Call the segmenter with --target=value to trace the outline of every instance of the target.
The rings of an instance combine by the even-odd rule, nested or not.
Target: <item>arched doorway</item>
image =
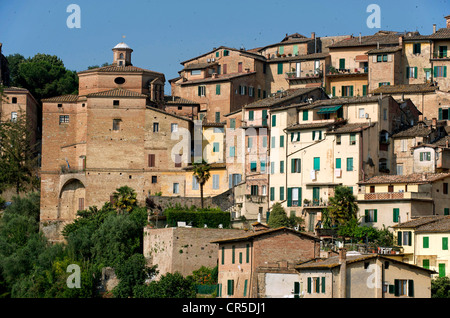
[[[67,220],[71,221],[76,218],[77,211],[85,209],[84,203],[85,197],[85,188],[83,184],[80,180],[76,179],[71,179],[65,183],[61,190],[59,197],[58,212],[58,219]]]

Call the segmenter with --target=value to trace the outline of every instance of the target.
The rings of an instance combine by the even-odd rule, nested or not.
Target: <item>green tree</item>
[[[159,280],[150,282],[148,285],[143,284],[135,287],[134,292],[134,297],[137,298],[196,298],[195,280],[190,276],[185,278],[178,272],[173,273],[175,274],[169,273],[165,275],[161,276]]]
[[[12,68],[11,75],[14,85],[28,89],[33,96],[39,101],[45,98],[68,94],[76,94],[78,90],[78,78],[75,71],[71,71],[66,69],[61,59],[56,56],[52,55],[38,53],[34,56],[23,60],[21,56],[16,54],[8,57],[8,61],[11,61]]]
[[[356,199],[352,192],[351,188],[344,186],[337,186],[335,189],[335,193],[334,197],[329,197],[329,205],[327,208],[328,216],[331,220],[332,227],[335,226],[342,225],[351,220],[356,218],[357,215],[358,207],[356,203]]]
[[[434,298],[450,298],[450,279],[447,275],[442,277],[438,277],[434,279],[432,279],[431,284],[431,297]]]
[[[24,62],[26,60],[24,56],[18,53],[14,54],[12,54],[7,56],[6,58],[8,62],[8,66],[10,73],[10,85],[14,87],[20,86],[20,85],[17,80],[19,69],[19,65]]]
[[[203,210],[204,206],[203,189],[203,188],[206,182],[209,180],[210,176],[210,171],[211,167],[203,158],[201,163],[193,163],[193,174],[195,177],[200,186],[201,202],[201,207]]]
[[[35,149],[36,145],[32,143],[32,137],[26,117],[20,114],[15,122],[11,121],[0,123],[0,191],[8,187],[14,187],[17,194],[21,191],[30,189],[35,190],[39,189],[38,168],[38,163]]]
[[[284,209],[281,204],[282,203],[276,202],[277,203],[273,204],[272,209],[270,213],[268,222],[268,226],[272,228],[285,227],[289,227],[290,225],[290,221]]]

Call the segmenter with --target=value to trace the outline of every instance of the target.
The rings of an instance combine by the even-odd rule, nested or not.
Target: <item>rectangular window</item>
[[[229,156],[231,157],[235,157],[236,155],[235,148],[236,148],[235,146],[231,146],[230,148],[229,146]]]
[[[193,175],[192,178],[192,190],[199,190],[199,183],[195,175]]]
[[[59,118],[59,124],[62,124],[69,123],[69,115],[60,115]]]
[[[351,133],[350,136],[349,141],[350,145],[355,145],[356,143],[356,135],[355,133]]]
[[[425,236],[423,238],[423,248],[429,248],[429,237]]]
[[[232,118],[231,120],[230,118],[230,127],[231,129],[235,129],[236,127],[236,119]]]
[[[266,170],[266,162],[264,161],[260,161],[260,172],[265,172]]]
[[[250,168],[251,172],[256,172],[257,170],[257,163],[254,161],[250,163]]]
[[[291,159],[291,173],[300,173],[301,171],[301,159]]]
[[[113,106],[119,106],[120,102],[119,100],[113,100]]]
[[[433,73],[434,77],[447,77],[447,66],[434,66],[434,71]]]
[[[275,199],[275,189],[274,187],[270,187],[270,201],[274,201]]]
[[[17,122],[17,112],[11,112],[11,122]]]
[[[314,157],[313,162],[313,168],[315,171],[319,171],[320,169],[320,157]]]
[[[444,277],[446,276],[445,263],[439,263],[438,266],[439,277]]]
[[[373,222],[377,222],[377,209],[366,209],[365,212],[365,223]]]
[[[254,111],[252,110],[250,111],[249,111],[248,115],[248,119],[249,121],[253,121],[254,119]]]
[[[283,74],[283,63],[278,63],[277,68],[277,73],[278,75]]]
[[[220,112],[215,112],[215,121],[216,123],[220,123]]]
[[[229,50],[224,50],[223,52],[223,56],[229,56]]]
[[[312,140],[314,141],[321,140],[322,138],[322,131],[318,130],[320,131],[312,131]]]
[[[339,69],[345,69],[345,58],[341,58],[340,60],[339,58]]]
[[[280,186],[280,194],[279,199],[280,197],[280,201],[283,201],[285,196],[285,190],[283,189],[286,189],[282,186],[281,188]]]
[[[284,161],[280,161],[280,173],[284,173]]]
[[[178,194],[179,192],[179,183],[173,183],[173,194]]]
[[[417,67],[406,67],[406,78],[417,78]]]
[[[422,263],[422,267],[426,269],[429,269],[430,267],[430,263],[429,259],[423,259]]]
[[[153,123],[153,132],[159,132],[159,123],[155,123],[157,122]]]
[[[448,237],[443,237],[442,240],[442,250],[448,250]]]
[[[262,144],[263,148],[267,148],[267,136],[263,136],[262,139]]]
[[[258,190],[258,185],[251,185],[251,195],[259,195],[259,190],[258,192],[259,188]]]
[[[271,162],[270,164],[271,168],[271,172],[269,173],[274,174],[275,174],[275,162]]]
[[[284,147],[284,135],[281,135],[280,138],[280,145],[278,146],[283,147]]]
[[[228,280],[227,283],[227,295],[230,296],[234,295],[234,280]]]
[[[276,127],[276,115],[272,115],[272,127]]]
[[[250,257],[250,244],[246,244],[246,263],[249,263]]]
[[[218,142],[214,142],[213,145],[213,151],[214,153],[219,152],[220,143]]]
[[[336,159],[335,163],[336,161],[335,168],[337,169],[341,169],[341,158],[336,158]]]
[[[431,152],[420,152],[420,161],[431,161]]]
[[[218,84],[216,86],[216,95],[221,95],[221,86],[222,85]]]
[[[178,124],[174,123],[172,123],[171,126],[171,132],[177,132],[178,130]]]
[[[152,184],[156,184],[157,182],[157,176],[152,176],[151,178],[151,182]]]
[[[421,43],[414,43],[413,46],[413,54],[420,54],[421,52]]]
[[[271,148],[275,148],[276,146],[276,137],[274,136],[272,136],[271,141]]]
[[[443,194],[448,194],[448,183],[443,183]]]
[[[395,223],[399,222],[399,208],[394,208],[393,211],[393,222],[397,222]]]
[[[198,96],[206,96],[206,86],[200,85],[202,86],[198,86]]]
[[[219,175],[215,174],[213,176],[212,174],[213,188],[214,190],[218,190],[220,186],[219,183]]]
[[[302,112],[303,118],[302,116],[303,121],[307,121],[308,119],[308,114],[309,114],[308,110],[303,110]]]
[[[148,157],[148,167],[155,167],[155,154],[149,154]]]
[[[347,158],[347,163],[346,170],[349,171],[353,171],[353,158]]]

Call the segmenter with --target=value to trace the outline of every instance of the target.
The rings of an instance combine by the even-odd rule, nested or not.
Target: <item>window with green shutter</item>
[[[339,69],[345,69],[345,58],[341,58],[340,60],[339,58]]]
[[[243,296],[246,297],[247,295],[247,290],[248,282],[247,278],[244,282],[244,292]]]
[[[397,233],[397,245],[401,246],[402,244],[402,233],[403,232],[399,231]]]
[[[219,152],[219,146],[220,146],[219,142],[214,142],[213,145],[213,150],[214,154],[215,152]]]
[[[445,263],[439,263],[438,266],[439,277],[444,277],[446,276]]]
[[[444,250],[448,250],[448,237],[443,237],[442,240],[442,249]]]
[[[423,239],[423,248],[429,248],[429,237],[424,236]]]
[[[430,260],[428,259],[423,259],[422,263],[422,267],[426,269],[429,269],[430,267]]]
[[[224,265],[225,259],[225,249],[222,245],[221,251],[222,250],[221,264]]]
[[[230,127],[231,129],[235,129],[236,127],[236,119],[232,118],[231,120],[230,118]]]
[[[276,146],[276,137],[274,136],[272,136],[271,141],[271,148],[275,148]]]
[[[302,113],[303,117],[303,121],[307,121],[308,119],[308,114],[309,114],[308,110],[303,110]]]
[[[267,118],[268,118],[267,114],[267,110],[262,110],[262,124],[263,126],[267,126]]]
[[[270,126],[275,127],[276,127],[276,115],[272,115],[272,125]]]
[[[393,211],[393,222],[399,222],[399,208],[394,208]]]
[[[449,208],[444,208],[444,215],[449,215]]]
[[[293,55],[296,56],[299,54],[298,45],[294,45],[293,48]]]
[[[336,162],[335,167],[337,169],[341,169],[341,158],[336,158]]]
[[[284,147],[284,135],[281,135],[280,138],[280,145],[278,146],[283,147]]]
[[[275,199],[275,189],[274,187],[270,187],[270,201],[274,201]]]
[[[278,63],[277,69],[277,73],[278,75],[283,74],[283,63]]]
[[[221,85],[220,84],[216,84],[216,95],[220,95],[221,93]]]
[[[284,192],[285,192],[283,185],[279,190],[280,190],[280,194],[279,198],[280,196],[280,201],[283,201],[285,196]]]
[[[317,171],[320,170],[320,157],[314,157],[313,162],[313,169]]]
[[[307,292],[310,293],[312,292],[312,279],[313,278],[309,277],[307,279]]]
[[[249,117],[248,115],[249,121],[253,121],[254,119],[254,111],[252,110],[250,111],[249,112]]]
[[[232,249],[232,264],[235,264],[235,247],[233,244]]]
[[[353,171],[353,158],[347,158],[347,165],[346,170],[349,171]]]
[[[300,283],[298,282],[294,282],[294,298],[300,298]]]
[[[363,96],[367,96],[367,86],[369,85],[363,85]]]
[[[267,146],[267,136],[263,136],[262,141],[263,147],[266,148]]]
[[[413,54],[420,54],[421,52],[421,43],[414,43],[413,46]]]
[[[280,173],[284,173],[284,161],[280,161]]]
[[[215,121],[216,123],[220,123],[220,112],[215,112]]]
[[[234,293],[234,280],[228,280],[227,283],[227,292],[228,296],[232,296]]]
[[[246,244],[246,263],[249,263],[250,257],[250,244]]]
[[[321,283],[321,292],[324,293],[325,293],[326,289],[326,279],[324,275],[321,279],[322,280]]]

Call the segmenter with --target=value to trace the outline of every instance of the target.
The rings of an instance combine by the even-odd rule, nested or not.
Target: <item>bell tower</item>
[[[131,60],[131,54],[133,51],[126,43],[122,42],[121,42],[115,46],[112,50],[114,54],[113,64],[119,66],[123,66],[132,65]]]

